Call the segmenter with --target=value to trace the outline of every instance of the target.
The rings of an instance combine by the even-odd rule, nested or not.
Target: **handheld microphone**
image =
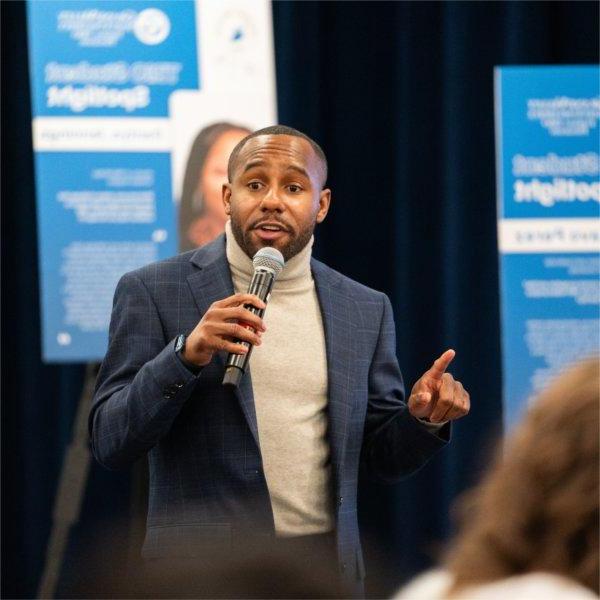
[[[283,256],[277,249],[270,247],[263,247],[253,256],[254,273],[247,292],[257,296],[266,304],[269,298],[275,279],[284,267],[285,262]],[[253,345],[246,341],[235,340],[235,342],[246,346],[249,351],[245,354],[239,354],[229,353],[224,376],[222,384],[237,387],[247,369]],[[259,309],[248,303],[245,308],[262,318],[266,309]],[[249,328],[251,326],[239,323]]]

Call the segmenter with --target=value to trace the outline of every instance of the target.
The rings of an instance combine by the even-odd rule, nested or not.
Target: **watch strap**
[[[202,367],[193,363],[192,363],[184,358],[183,353],[185,348],[185,344],[187,337],[183,334],[181,334],[175,338],[175,351],[178,358],[183,365],[191,372],[195,375],[198,375],[202,369]]]

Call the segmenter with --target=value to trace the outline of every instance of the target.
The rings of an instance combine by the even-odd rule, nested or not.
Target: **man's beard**
[[[314,231],[315,223],[308,227],[300,231],[297,237],[292,237],[286,245],[280,248],[275,245],[276,240],[263,240],[258,244],[253,242],[251,238],[251,229],[245,232],[237,221],[232,211],[230,222],[232,231],[236,241],[251,260],[258,250],[263,247],[268,246],[276,247],[282,254],[286,262],[301,251],[309,243]],[[290,235],[289,230],[286,231]]]

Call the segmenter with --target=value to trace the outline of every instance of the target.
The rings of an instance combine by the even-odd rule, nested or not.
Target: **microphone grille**
[[[265,269],[271,271],[275,277],[280,273],[284,266],[285,262],[282,254],[276,249],[272,247],[263,247],[253,256],[253,263],[254,269]]]

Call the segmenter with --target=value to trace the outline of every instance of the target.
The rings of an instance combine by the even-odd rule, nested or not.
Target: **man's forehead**
[[[308,162],[312,161],[316,157],[313,149],[309,142],[302,137],[279,134],[277,135],[262,135],[254,137],[248,140],[242,149],[239,156],[239,160],[241,164],[253,159],[258,155],[266,155],[277,156],[283,158],[288,157],[292,159],[301,160]]]

